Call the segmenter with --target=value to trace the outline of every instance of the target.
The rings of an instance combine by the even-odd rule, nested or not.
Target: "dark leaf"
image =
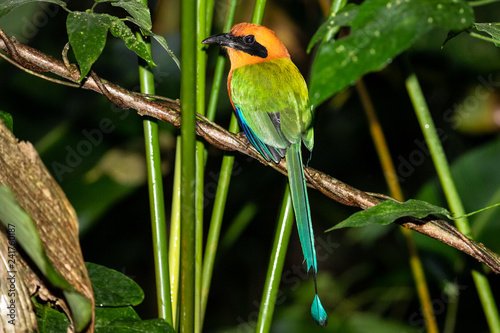
[[[96,306],[119,306],[138,305],[144,300],[144,294],[141,288],[132,280],[123,274],[111,269],[92,263],[85,263],[93,286],[95,297],[95,302]]]
[[[80,81],[88,74],[92,65],[98,58],[102,52],[106,43],[107,33],[112,24],[113,17],[106,14],[99,14],[83,12],[73,12],[68,14],[67,23],[67,31],[70,43],[80,68],[81,74]]]
[[[316,43],[323,39],[330,31],[336,28],[347,25],[355,18],[359,10],[357,5],[351,3],[347,5],[335,15],[329,17],[320,27],[312,37],[307,49],[307,53],[309,53]]]
[[[444,208],[436,206],[424,201],[411,199],[402,203],[390,200],[388,200],[383,202],[378,205],[366,210],[360,211],[352,215],[347,219],[336,225],[333,228],[326,230],[329,231],[346,227],[359,227],[372,224],[386,225],[394,222],[396,219],[407,216],[412,216],[418,218],[422,218],[432,214],[438,214],[450,217],[451,213]]]
[[[35,298],[32,298],[33,302],[35,306],[35,311],[38,327],[40,333],[66,332],[67,332],[70,324],[69,320],[65,314],[58,311],[47,305],[43,305],[37,302]]]
[[[360,77],[369,72],[382,69],[396,56],[408,48],[424,34],[437,26],[449,30],[462,30],[472,25],[473,19],[473,12],[468,3],[462,0],[423,1],[381,0],[367,0],[358,7],[359,11],[357,15],[351,23],[351,32],[349,36],[333,42],[325,42],[320,47],[312,69],[310,89],[310,100],[312,105],[317,106],[337,92],[352,84]]]
[[[0,18],[6,15],[14,9],[22,5],[33,2],[42,2],[53,3],[59,5],[63,7],[66,7],[66,3],[64,1],[60,0],[5,0],[7,1],[3,1],[0,5]]]
[[[121,38],[125,43],[128,48],[133,51],[151,65],[155,65],[152,59],[151,53],[149,49],[144,41],[138,39],[129,27],[121,20],[119,18],[113,17],[110,28],[110,32],[114,35],[113,36]]]
[[[10,131],[13,132],[13,120],[12,115],[6,112],[0,110],[0,121],[4,121],[3,122]]]
[[[116,7],[120,7],[124,9],[137,21],[148,30],[151,30],[152,26],[151,17],[149,9],[141,0],[95,0],[96,3],[109,2]]]

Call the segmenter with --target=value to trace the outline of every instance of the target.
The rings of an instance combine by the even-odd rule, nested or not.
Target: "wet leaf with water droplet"
[[[316,43],[323,39],[331,30],[347,25],[355,18],[358,12],[357,5],[353,4],[348,4],[334,16],[330,16],[320,27],[312,37],[307,49],[307,53],[309,53]]]
[[[474,23],[474,27],[475,26],[477,30],[485,32],[489,34],[494,40],[499,41],[494,44],[499,47],[500,47],[500,23]]]
[[[320,47],[312,69],[310,88],[311,104],[317,106],[337,92],[359,79],[364,74],[384,68],[387,64],[387,59],[392,59],[410,47],[424,34],[437,26],[449,30],[462,30],[471,26],[473,21],[473,10],[465,0],[442,0],[437,7],[436,1],[428,0],[417,1],[385,0],[368,0],[356,7],[357,15],[348,22],[351,28],[350,35],[333,43],[323,43]],[[325,24],[318,29],[318,34],[326,29]],[[317,35],[311,42],[319,40]]]

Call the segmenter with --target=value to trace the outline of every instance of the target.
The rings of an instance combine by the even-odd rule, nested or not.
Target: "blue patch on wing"
[[[250,127],[243,114],[238,106],[239,105],[234,104],[235,108],[235,112],[239,123],[248,139],[250,142],[268,162],[272,160],[278,164],[282,157],[276,149],[267,145],[261,141],[255,133]],[[270,149],[274,150],[274,152],[271,152]]]

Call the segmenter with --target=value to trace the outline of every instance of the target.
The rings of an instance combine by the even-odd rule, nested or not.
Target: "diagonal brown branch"
[[[81,88],[95,91],[104,95],[112,102],[123,108],[135,109],[139,114],[153,117],[171,123],[179,128],[181,121],[181,112],[178,100],[170,100],[166,102],[150,101],[140,94],[128,90],[100,78],[93,74],[81,83]],[[467,254],[489,266],[496,273],[500,273],[500,257],[482,245],[467,238],[454,227],[443,220],[429,218],[425,220],[408,217],[397,221],[402,226],[434,238]],[[15,53],[15,61],[25,68],[36,68],[40,71],[52,73],[71,82],[77,83],[80,75],[79,71],[73,66],[68,67],[61,61],[40,51],[9,38],[0,30],[0,49],[10,54]],[[309,186],[318,190],[328,197],[342,204],[367,209],[378,204],[382,201],[374,197],[313,168],[306,167],[306,176]],[[198,135],[202,137],[209,143],[221,149],[231,151],[239,151],[286,175],[286,163],[283,159],[279,164],[267,163],[258,152],[241,137],[230,132],[202,116],[198,115],[196,131]]]

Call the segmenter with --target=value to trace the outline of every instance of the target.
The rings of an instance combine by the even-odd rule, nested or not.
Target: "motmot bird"
[[[291,59],[288,51],[272,30],[258,24],[238,23],[227,33],[214,35],[203,40],[202,44],[218,44],[228,52],[231,66],[227,81],[228,93],[240,126],[250,142],[268,162],[279,163],[282,158],[286,158],[289,183],[299,236],[308,272],[312,272],[314,278],[315,296],[310,311],[316,323],[323,326],[327,324],[327,315],[318,297],[316,283],[317,263],[310,209],[304,175],[301,148],[302,142],[311,153],[314,143],[312,123],[312,113],[309,102],[307,85],[303,77]]]

